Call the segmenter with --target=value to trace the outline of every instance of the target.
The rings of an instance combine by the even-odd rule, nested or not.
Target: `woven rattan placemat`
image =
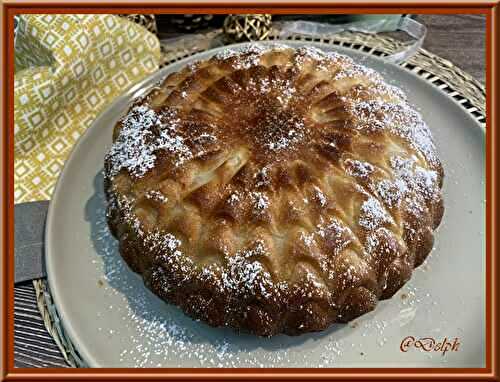
[[[486,106],[484,86],[478,81],[452,63],[424,49],[420,49],[417,54],[401,65],[442,90],[462,105],[480,124],[485,125]],[[51,297],[47,281],[42,279],[32,281],[36,292],[37,304],[46,328],[54,339],[66,361],[72,367],[86,367],[77,350],[65,332]],[[403,48],[403,43],[387,36],[354,32],[344,32],[331,36],[314,38],[297,35],[287,36],[285,40],[314,41],[353,49],[377,56],[384,56],[398,51]],[[173,50],[165,46],[163,48],[162,66],[164,66],[199,52],[196,48],[177,49]],[[271,31],[268,38],[272,40],[283,40],[276,31]],[[212,31],[203,36],[208,40],[212,39],[219,31]]]

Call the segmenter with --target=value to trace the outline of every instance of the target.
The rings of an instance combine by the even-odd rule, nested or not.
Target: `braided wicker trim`
[[[150,32],[156,35],[158,34],[158,32],[155,15],[151,14],[119,14],[118,16],[126,18],[131,21],[140,25],[147,29]]]
[[[447,93],[463,106],[480,123],[484,126],[486,111],[486,96],[484,86],[478,81],[449,61],[431,53],[424,49],[420,49],[418,53],[401,66],[415,73]],[[73,367],[87,367],[80,355],[65,332],[50,294],[48,283],[45,279],[33,280],[33,283],[37,297],[37,304],[43,319],[45,326],[57,344],[68,364]],[[330,37],[322,37],[314,38],[297,35],[286,37],[287,40],[320,42],[353,49],[377,56],[384,56],[401,49],[402,43],[390,37],[354,32],[343,32]],[[219,45],[224,45],[224,40],[220,38],[221,30],[217,30],[201,35],[197,35],[203,42],[192,44],[187,43],[184,47],[173,50],[166,46],[162,45],[162,52],[161,67],[162,67],[209,48],[214,47],[214,41]],[[267,37],[271,40],[280,40],[278,32],[274,30]]]
[[[71,341],[67,336],[60,322],[60,319],[57,311],[55,305],[52,300],[47,281],[43,279],[33,280],[34,288],[36,292],[37,305],[42,317],[45,327],[56,343],[69,366],[74,367],[85,367],[85,363],[81,358]]]

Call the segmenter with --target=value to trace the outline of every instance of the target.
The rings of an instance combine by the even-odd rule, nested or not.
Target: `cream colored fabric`
[[[15,203],[50,199],[55,183],[67,157],[76,141],[105,107],[130,86],[159,68],[160,49],[158,39],[144,28],[123,18],[113,15],[23,15],[18,18],[15,46],[15,164]]]

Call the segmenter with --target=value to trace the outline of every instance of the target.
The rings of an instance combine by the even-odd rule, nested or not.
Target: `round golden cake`
[[[107,215],[110,229],[119,242],[120,255],[156,295],[182,309],[187,314],[215,326],[226,326],[268,337],[282,332],[291,335],[322,330],[335,322],[346,322],[375,308],[378,300],[390,297],[410,279],[413,269],[422,263],[433,247],[433,232],[444,214],[441,193],[443,170],[428,127],[398,88],[385,83],[380,75],[345,56],[316,49],[252,45],[240,50],[228,50],[169,75],[145,96],[137,100],[115,126],[112,146],[105,159],[105,190],[108,203]]]

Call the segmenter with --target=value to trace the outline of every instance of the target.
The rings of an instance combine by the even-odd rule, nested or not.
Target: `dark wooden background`
[[[431,52],[449,60],[473,76],[484,84],[485,76],[485,20],[484,16],[468,15],[422,15],[415,18],[427,25],[428,34],[423,47]],[[45,329],[43,321],[37,308],[35,292],[31,282],[25,282],[15,287],[15,367],[64,367],[66,364],[55,343]]]
[[[415,18],[425,24],[428,29],[428,34],[423,46],[427,50],[442,57],[447,59],[483,83],[485,80],[485,60],[486,62],[485,43],[486,20],[484,15],[420,15]]]

